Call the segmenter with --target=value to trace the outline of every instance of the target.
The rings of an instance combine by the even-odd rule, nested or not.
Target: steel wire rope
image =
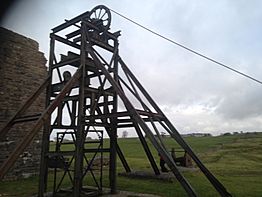
[[[203,54],[192,49],[181,44],[177,42],[150,29],[129,18],[109,8],[112,12],[129,21],[134,24],[151,33],[157,36],[174,44],[190,52],[203,58],[216,64],[234,72],[258,83],[261,85],[262,85],[262,81],[259,80],[249,75],[235,69],[230,66],[229,66]]]

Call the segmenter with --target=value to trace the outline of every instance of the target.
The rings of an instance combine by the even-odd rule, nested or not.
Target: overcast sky
[[[163,35],[197,51],[235,68],[262,81],[262,24],[262,0],[226,0],[212,1],[204,0],[200,1],[190,0],[143,0],[122,1],[114,0],[109,1],[67,0],[21,0],[14,4],[2,20],[2,26],[38,41],[40,48],[48,60],[49,34],[53,27],[86,11],[90,10],[97,5],[102,4],[138,22]],[[224,132],[247,131],[262,131],[262,85],[234,73],[184,50],[140,28],[112,13],[111,31],[121,30],[122,34],[120,38],[120,54],[122,58],[131,69],[158,104],[181,133],[198,132],[209,132],[216,135]]]

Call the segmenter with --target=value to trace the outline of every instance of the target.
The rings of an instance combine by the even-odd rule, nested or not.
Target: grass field
[[[252,134],[243,134],[227,136],[209,137],[187,137],[185,139],[202,161],[208,168],[227,189],[233,196],[242,197],[262,197],[262,133],[254,133]],[[187,196],[183,189],[177,181],[172,182],[165,182],[157,180],[147,180],[143,179],[129,178],[118,176],[117,181],[118,190],[125,190],[148,193],[157,194],[164,197],[174,197]],[[119,139],[119,144],[132,170],[137,170],[152,171],[148,161],[138,139],[134,138]],[[0,196],[29,196],[37,192],[38,177],[32,177],[26,180],[2,182],[0,184]],[[199,196],[208,197],[219,196],[217,192],[212,188],[210,184],[200,171],[195,172],[187,172],[183,173],[187,179],[196,191]],[[177,146],[171,138],[165,138],[166,143],[170,149]],[[104,185],[108,187],[108,174],[105,170],[104,177]],[[118,160],[118,172],[124,172],[123,167]],[[152,149],[155,158],[158,162],[157,152]],[[106,140],[105,145],[109,143]],[[67,181],[69,186],[69,179]],[[149,142],[151,148],[152,146]]]

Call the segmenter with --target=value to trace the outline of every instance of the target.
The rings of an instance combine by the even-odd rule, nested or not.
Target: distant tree
[[[124,132],[123,130],[122,137],[122,138],[126,138],[128,136],[128,132],[125,130]]]
[[[86,140],[92,140],[92,138],[93,137],[90,136],[86,137]]]

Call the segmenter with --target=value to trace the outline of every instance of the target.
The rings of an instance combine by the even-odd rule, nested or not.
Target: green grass
[[[262,196],[262,132],[255,134],[247,134],[227,136],[209,137],[189,137],[185,139],[206,166],[227,189],[233,196],[242,197],[246,196],[257,197]],[[166,197],[172,197],[187,196],[183,189],[177,181],[172,182],[166,182],[154,180],[137,179],[117,176],[117,185],[119,190],[127,190],[137,192],[151,193]],[[152,171],[142,147],[138,139],[131,138],[119,139],[118,142],[132,170],[139,170]],[[25,180],[0,182],[0,196],[29,196],[37,192],[38,177],[32,177]],[[218,194],[200,171],[195,172],[189,172],[183,173],[184,175],[196,191],[199,196],[209,197],[219,196]],[[179,146],[170,138],[165,138],[165,143],[169,149]],[[105,169],[103,182],[106,187],[109,185],[108,171]],[[158,157],[157,153],[153,148],[152,144],[148,143],[155,158],[158,164]],[[118,172],[123,172],[124,170],[119,160],[118,163]],[[63,187],[70,187],[70,181],[66,179]],[[87,177],[87,182],[92,185],[91,177]],[[105,148],[109,144],[108,140],[105,140]],[[49,185],[49,190],[51,190],[51,185]],[[51,182],[51,173],[49,182]]]

